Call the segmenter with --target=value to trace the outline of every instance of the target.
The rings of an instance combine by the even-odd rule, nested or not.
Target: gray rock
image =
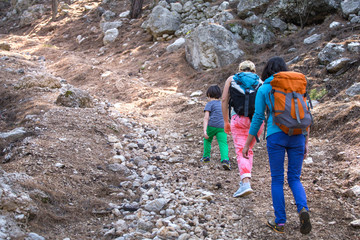
[[[44,14],[46,10],[45,9],[44,5],[40,4],[37,4],[30,7],[22,13],[21,17],[20,18],[20,26],[23,26],[30,25],[37,19],[41,18]]]
[[[152,232],[153,227],[154,229],[154,224],[152,222],[142,219],[141,218],[138,222],[137,228],[138,230],[142,230],[148,232]]]
[[[246,0],[240,0],[237,6],[237,13],[240,18],[244,19],[248,17],[254,13],[257,14],[262,13],[266,8],[269,3],[269,0],[254,0],[250,1]]]
[[[287,28],[287,24],[279,18],[276,17],[276,18],[271,19],[270,23],[272,27],[282,32],[286,30]]]
[[[206,23],[204,22],[198,26],[198,27],[187,36],[185,44],[186,58],[188,62],[193,68],[198,70],[202,69],[206,69],[226,66],[237,61],[244,53],[239,47],[233,34],[222,26],[213,24]]]
[[[131,172],[125,165],[117,163],[113,163],[115,164],[110,164],[106,167],[110,170],[114,172],[116,172],[120,174],[121,175],[128,176],[132,173]]]
[[[353,221],[350,223],[350,227],[351,226],[355,228],[360,228],[360,219],[358,219]]]
[[[360,83],[356,83],[354,84],[349,88],[347,89],[345,93],[350,96],[360,95]]]
[[[319,22],[320,20],[324,20],[330,13],[336,12],[338,7],[337,0],[324,0],[310,1],[306,1],[307,6],[306,10],[298,5],[298,1],[293,1],[279,0],[274,3],[268,6],[264,15],[265,18],[269,18],[278,17],[284,21],[288,23],[293,23],[297,25],[305,24],[308,25]],[[302,1],[300,4],[304,4]],[[311,11],[307,10],[311,8]]]
[[[355,53],[360,53],[360,43],[358,42],[352,42],[348,44],[347,48],[350,52]]]
[[[212,19],[215,23],[217,23],[221,25],[224,25],[226,22],[234,19],[234,17],[230,12],[226,11],[222,11],[222,12],[216,14]]]
[[[341,2],[341,10],[343,14],[347,17],[351,14],[357,14],[360,10],[360,4],[359,0],[345,0]]]
[[[160,210],[162,210],[164,206],[168,203],[168,200],[164,198],[158,198],[160,199],[156,199],[152,201],[151,201],[144,206],[145,210],[152,212],[160,212]]]
[[[94,103],[93,104],[93,99],[89,94],[89,93],[83,90],[75,88],[74,87],[70,85],[65,85],[61,90],[61,92],[56,101],[56,104],[59,105],[67,107],[73,107],[88,108],[93,107]]]
[[[174,11],[180,13],[182,12],[183,8],[182,4],[178,2],[174,3],[170,3],[170,7],[171,11]]]
[[[350,62],[352,60],[349,58],[341,58],[336,60],[335,60],[329,63],[326,67],[327,71],[330,73],[335,73],[337,72],[346,66],[346,64]]]
[[[25,128],[21,127],[17,128],[16,128],[8,132],[3,132],[1,133],[0,131],[0,138],[4,139],[8,139],[9,141],[17,139],[23,137],[26,133],[26,132]]]
[[[359,197],[360,195],[360,185],[357,185],[351,188],[351,189],[356,197]]]
[[[149,16],[148,20],[146,22],[146,29],[154,38],[160,37],[164,34],[168,34],[171,35],[175,33],[179,28],[181,23],[181,19],[179,14],[176,12],[172,11],[172,12],[165,8],[158,5],[154,8]]]
[[[296,63],[300,61],[301,59],[301,57],[299,56],[297,56],[285,64],[290,65],[291,65]]]
[[[170,52],[174,52],[181,48],[185,45],[185,38],[180,38],[178,39],[173,43],[166,48],[167,51]]]
[[[106,21],[108,21],[112,18],[116,16],[117,15],[113,12],[109,10],[107,10],[102,14],[102,18]]]
[[[333,29],[338,28],[342,26],[343,25],[339,22],[333,21],[335,22],[333,22],[329,25],[330,29]]]
[[[140,208],[138,203],[136,202],[132,203],[128,203],[123,206],[123,210],[126,211],[134,212],[138,210]]]
[[[116,28],[116,29],[122,26],[122,22],[120,21],[116,21],[114,22],[105,22],[100,24],[100,28],[102,29],[103,33],[106,33],[107,30]]]
[[[321,64],[327,64],[332,61],[333,61],[339,57],[340,56],[341,58],[341,54],[345,52],[345,49],[343,44],[332,43],[328,43],[319,53],[318,55],[318,59]]]
[[[117,221],[114,225],[115,229],[116,229],[116,233],[119,234],[123,233],[128,229],[128,225],[125,220],[121,219]]]
[[[123,12],[119,14],[120,19],[121,18],[125,18],[129,17],[130,13],[129,9],[128,11]]]
[[[107,45],[115,41],[117,37],[119,34],[119,32],[117,28],[112,28],[114,29],[110,29],[105,32],[105,37],[104,35],[103,41],[104,45]]]
[[[35,233],[29,233],[28,237],[25,238],[25,240],[45,240],[45,238]]]
[[[253,30],[252,31],[253,40],[252,40],[254,43],[259,45],[273,42],[275,39],[276,38],[274,33],[270,31],[270,29],[265,25],[264,24],[260,24],[260,25],[255,26]]]
[[[321,40],[322,36],[322,34],[315,34],[305,39],[304,40],[304,44],[309,45],[314,43],[320,40]]]
[[[355,16],[351,18],[350,22],[356,24],[356,23],[360,23],[360,16]]]

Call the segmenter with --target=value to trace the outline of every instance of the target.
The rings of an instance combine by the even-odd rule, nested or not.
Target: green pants
[[[228,153],[227,134],[225,133],[223,128],[217,128],[208,126],[207,129],[207,135],[210,137],[207,139],[204,138],[204,150],[203,157],[210,157],[211,155],[211,144],[214,137],[215,135],[219,146],[221,158],[221,161],[225,160],[229,160]]]

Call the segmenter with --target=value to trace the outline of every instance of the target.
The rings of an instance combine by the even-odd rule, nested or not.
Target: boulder
[[[30,7],[22,13],[21,17],[20,18],[20,26],[23,26],[30,25],[36,20],[40,18],[44,15],[45,11],[45,9],[44,5],[40,4],[38,4]]]
[[[65,86],[61,89],[61,93],[58,97],[55,104],[67,107],[77,107],[84,108],[93,107],[93,99],[89,94],[89,93],[80,89],[74,88],[75,87],[68,85],[70,86]]]
[[[100,27],[104,34],[105,33],[106,33],[107,30],[116,28],[116,29],[122,26],[122,22],[120,21],[115,21],[113,22],[104,22],[100,23]]]
[[[309,45],[314,43],[320,40],[321,40],[322,36],[322,34],[315,34],[305,39],[304,40],[304,44]]]
[[[318,23],[323,22],[328,15],[336,12],[337,8],[339,7],[338,0],[324,0],[310,1],[306,1],[306,4],[302,1],[277,0],[267,8],[264,14],[264,18],[269,18],[278,17],[285,22],[294,24],[299,25],[309,25]]]
[[[110,29],[105,32],[105,37],[104,35],[103,41],[104,45],[107,45],[115,41],[118,35],[119,35],[119,30],[118,32],[117,28],[114,28]]]
[[[237,13],[240,18],[244,19],[254,14],[258,14],[263,12],[267,7],[269,3],[269,0],[250,0],[252,1],[246,0],[240,0],[237,6]]]
[[[343,44],[332,43],[328,43],[319,53],[318,55],[318,59],[321,64],[327,64],[335,60],[340,56],[341,58],[341,54],[345,52],[345,49]]]
[[[347,89],[345,93],[350,96],[360,95],[360,83],[356,83],[354,84],[349,88]]]
[[[276,39],[275,35],[265,24],[261,24],[256,26],[252,29],[252,34],[253,38],[252,42],[259,45],[263,44],[270,43]]]
[[[341,2],[341,10],[344,16],[348,17],[351,14],[357,14],[360,10],[360,5],[359,0],[346,0]]]
[[[152,11],[145,25],[146,26],[146,30],[155,38],[160,37],[164,34],[168,34],[170,35],[174,34],[179,27],[180,27],[181,21],[180,15],[177,12],[173,11],[172,12],[165,8],[160,6],[156,6]]]
[[[237,61],[244,53],[239,47],[234,35],[229,31],[221,25],[207,23],[205,22],[200,25],[186,37],[185,48],[186,54],[186,58],[188,62],[194,69],[201,70],[212,68],[222,67],[228,65]]]
[[[335,60],[329,63],[326,67],[326,68],[329,73],[335,73],[339,71],[347,65],[351,60],[350,58],[341,58],[336,60]]]

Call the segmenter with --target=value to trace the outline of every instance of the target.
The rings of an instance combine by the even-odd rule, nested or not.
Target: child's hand
[[[209,137],[205,131],[204,133],[204,138],[206,139],[210,138]]]
[[[231,130],[230,123],[229,122],[225,122],[224,125],[224,129],[225,133],[230,134],[231,134]]]

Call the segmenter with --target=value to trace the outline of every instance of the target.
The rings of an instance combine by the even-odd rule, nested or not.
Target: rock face
[[[318,56],[319,62],[322,64],[327,64],[333,61],[339,57],[341,57],[341,54],[345,52],[345,49],[343,45],[341,44],[333,43],[329,43],[319,52]]]
[[[190,65],[195,69],[199,70],[226,66],[238,60],[244,53],[238,46],[237,42],[232,33],[223,27],[219,25],[207,23],[203,23],[187,36],[185,46],[186,54],[186,58]]]
[[[263,15],[267,18],[270,18],[278,16],[281,19],[286,22],[300,25],[304,24],[308,24],[317,23],[323,21],[331,12],[335,12],[339,4],[339,0],[329,0],[307,1],[295,1],[281,0],[277,0],[267,8],[266,13]]]
[[[359,0],[346,0],[341,2],[341,8],[343,15],[347,17],[351,14],[358,14],[358,13],[360,10],[360,4]]]
[[[258,14],[262,12],[266,9],[267,5],[269,4],[269,0],[250,0],[252,1],[244,0],[240,0],[238,4],[237,9],[238,13],[237,13],[239,17],[244,19],[245,18],[250,16],[254,14]]]
[[[146,28],[152,36],[156,38],[160,37],[164,34],[174,34],[175,32],[179,27],[181,23],[180,15],[175,11],[170,11],[167,9],[159,5],[154,8],[147,21],[147,26]]]

